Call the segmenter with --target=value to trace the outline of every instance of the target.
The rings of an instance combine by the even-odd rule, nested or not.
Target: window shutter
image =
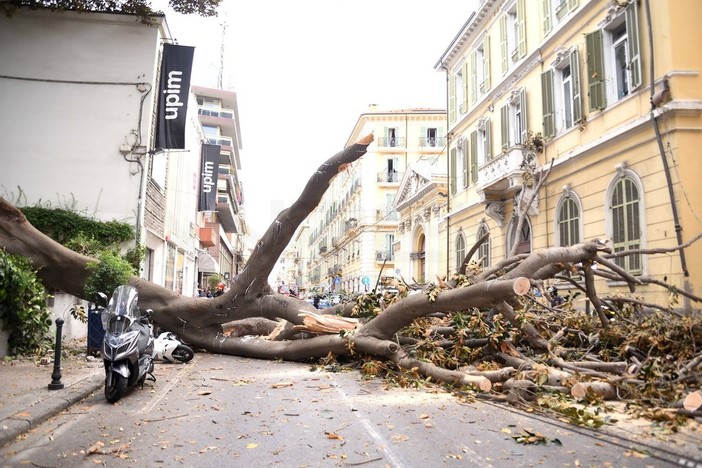
[[[502,151],[506,151],[508,149],[510,144],[509,139],[509,106],[505,105],[500,109],[501,131],[501,143]]]
[[[604,108],[606,103],[604,67],[603,46],[603,34],[601,30],[597,30],[592,33],[586,35],[587,62],[588,74],[588,83],[589,105],[591,111]]]
[[[473,104],[476,102],[477,98],[477,51],[473,50],[470,55],[469,75],[470,77],[469,89],[470,97],[470,103]]]
[[[484,150],[485,160],[488,161],[492,159],[491,130],[492,121],[488,120],[485,125],[485,139],[484,146],[485,144]]]
[[[578,0],[567,0],[568,2],[568,10],[572,12],[574,10],[578,7]]]
[[[466,140],[464,139],[462,143],[463,169],[463,188],[466,188],[469,184],[469,173],[470,169],[468,149],[468,145]]]
[[[448,92],[448,114],[449,122],[451,123],[455,122],[456,118],[456,78],[455,74],[449,75]]]
[[[574,49],[570,54],[571,81],[572,83],[572,100],[573,118],[574,122],[579,122],[583,120],[581,91],[580,84],[580,78],[579,55],[578,50]]]
[[[420,131],[419,146],[422,147],[429,146],[428,141],[427,127],[421,127]]]
[[[507,72],[508,68],[508,52],[507,29],[507,19],[506,15],[502,15],[499,22],[500,36],[501,62],[501,71],[503,76]]]
[[[543,33],[544,38],[552,29],[551,12],[551,0],[541,0],[542,11],[543,19],[542,17]]]
[[[457,160],[456,162],[457,155],[457,151],[456,147],[452,147],[450,151],[450,171],[449,178],[450,176],[449,182],[451,195],[456,193],[456,172]]]
[[[518,43],[519,57],[521,58],[526,55],[526,32],[525,9],[525,0],[517,0],[517,12],[518,34]]]
[[[541,74],[542,102],[543,124],[544,137],[551,137],[555,135],[555,124],[553,84],[553,77],[554,73],[552,69],[551,69]]]
[[[519,97],[520,104],[521,114],[520,112],[521,128],[520,143],[524,144],[527,140],[527,118],[526,97],[526,93],[525,89],[521,89]]]
[[[642,82],[640,43],[638,17],[638,7],[637,2],[630,2],[626,8],[626,26],[628,39],[627,42],[628,54],[630,59],[628,71],[631,89],[634,89],[640,86]]]
[[[481,84],[483,93],[487,92],[488,89],[490,89],[490,36],[485,36],[483,43],[483,65],[482,63],[483,71],[483,83]]]
[[[467,113],[469,100],[470,86],[469,69],[468,60],[464,60],[463,66],[463,83],[464,87],[463,94],[463,112]]]
[[[470,179],[472,183],[476,183],[478,178],[477,144],[478,140],[478,134],[477,130],[471,133],[470,138]]]

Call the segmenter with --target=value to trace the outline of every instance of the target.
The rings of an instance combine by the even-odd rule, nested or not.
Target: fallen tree
[[[451,278],[437,278],[436,284],[399,284],[399,295],[366,294],[327,310],[324,315],[303,300],[274,293],[266,279],[299,226],[318,204],[332,179],[363,154],[373,139],[371,134],[325,161],[313,174],[297,201],[280,213],[256,245],[243,271],[224,295],[214,298],[187,298],[135,276],[130,281],[139,291],[140,307],[153,309],[153,320],[159,327],[173,332],[196,347],[210,352],[257,358],[301,361],[315,358],[336,359],[354,363],[367,374],[394,373],[399,382],[442,382],[458,389],[469,387],[484,392],[506,392],[507,400],[515,404],[535,400],[541,392],[568,392],[582,400],[646,397],[656,405],[671,407],[685,397],[684,415],[699,416],[698,393],[692,393],[702,378],[702,328],[698,313],[683,314],[667,307],[640,303],[634,298],[600,296],[595,288],[595,276],[627,283],[632,291],[644,283],[659,285],[699,305],[701,298],[654,279],[632,276],[617,266],[606,242],[598,240],[510,257],[485,270],[469,262],[478,245],[469,252],[463,267]],[[88,300],[85,291],[89,263],[97,261],[67,249],[32,227],[18,209],[0,198],[0,245],[11,253],[29,258],[45,285]],[[572,309],[572,299],[555,309],[535,299],[534,290],[543,290],[543,281],[559,277],[572,281],[563,271],[578,273],[585,282],[573,282],[596,308],[596,318]],[[667,345],[639,333],[651,324],[665,328]],[[680,338],[680,347],[671,350],[671,337]],[[675,352],[675,363],[664,362],[668,352]]]

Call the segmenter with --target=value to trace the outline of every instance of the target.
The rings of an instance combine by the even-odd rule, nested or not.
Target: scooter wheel
[[[194,357],[194,353],[192,349],[185,345],[178,345],[171,353],[172,357],[177,361],[184,363],[190,361]]]
[[[127,388],[127,379],[117,372],[112,372],[111,379],[106,378],[105,385],[105,396],[108,402],[112,403],[116,403],[126,392]]]

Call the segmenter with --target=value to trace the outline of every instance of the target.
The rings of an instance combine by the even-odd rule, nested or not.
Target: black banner
[[[221,147],[220,145],[202,144],[201,167],[200,186],[198,207],[198,211],[214,211],[216,208],[218,171]]]
[[[156,148],[167,149],[185,149],[185,137],[186,115],[190,86],[194,47],[181,46],[169,44],[164,44],[163,48],[161,70],[159,85],[158,110],[156,128]]]

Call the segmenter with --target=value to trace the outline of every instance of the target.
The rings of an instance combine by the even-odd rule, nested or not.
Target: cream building
[[[702,186],[696,178],[702,171],[702,160],[695,149],[702,143],[702,54],[691,45],[701,43],[702,31],[696,23],[702,9],[698,0],[658,0],[651,3],[655,11],[648,14],[649,1],[603,0],[541,0],[537,2],[522,0],[483,0],[477,12],[469,19],[434,67],[447,74],[449,153],[449,182],[448,213],[439,230],[448,247],[446,263],[454,272],[465,250],[486,232],[490,238],[478,254],[488,266],[506,257],[516,242],[519,252],[569,245],[594,238],[607,238],[615,252],[642,249],[660,249],[687,243],[702,231]],[[635,253],[615,259],[618,265],[637,276],[649,276],[694,293],[702,293],[702,242],[679,251],[649,257]],[[516,232],[516,215],[526,207],[520,200],[527,199],[535,183],[522,175],[528,167],[539,177],[551,166],[551,172],[530,208],[521,232]],[[639,286],[635,294],[645,302],[668,303],[668,294],[659,286]],[[617,292],[629,292],[623,284],[607,283]],[[600,291],[605,289],[605,280],[599,280]],[[689,306],[682,297],[678,306]]]
[[[445,149],[446,118],[444,110],[418,109],[384,111],[372,106],[369,111],[360,116],[347,142],[347,146],[372,132],[376,139],[368,148],[367,152],[346,171],[334,178],[319,205],[308,218],[309,230],[308,244],[299,252],[307,265],[307,291],[342,293],[364,292],[391,286],[397,276],[420,275],[419,271],[409,270],[409,261],[397,256],[407,244],[403,234],[397,235],[401,219],[394,206],[397,194],[408,172],[419,162],[430,166],[438,160]],[[426,248],[427,262],[437,262],[441,252]],[[437,222],[433,216],[428,222]]]

